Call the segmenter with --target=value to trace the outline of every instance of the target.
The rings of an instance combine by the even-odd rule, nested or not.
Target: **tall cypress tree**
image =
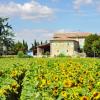
[[[23,51],[25,54],[28,50],[28,46],[27,41],[26,43],[23,39]]]

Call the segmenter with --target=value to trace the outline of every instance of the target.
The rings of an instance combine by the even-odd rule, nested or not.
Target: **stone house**
[[[50,40],[50,55],[53,56],[57,56],[61,54],[63,54],[67,56],[73,56],[77,53],[75,52],[78,52],[79,47],[79,43],[75,40],[69,39],[70,38],[64,39],[59,39],[61,38],[57,39]]]
[[[79,51],[80,48],[83,48],[84,44],[84,41],[87,36],[91,34],[92,33],[78,32],[72,32],[68,33],[55,33],[53,37],[50,41],[50,43],[43,45],[38,46],[37,49],[37,56],[41,56],[45,54],[47,52],[49,52],[51,57],[56,56],[60,55],[58,54],[63,54],[67,56],[72,56],[76,55]]]
[[[71,38],[69,39],[75,40],[79,42],[79,47],[82,48],[83,48],[85,39],[88,35],[92,34],[93,33],[85,32],[68,32],[70,33],[66,32],[68,33],[55,33],[53,39],[58,38],[66,38],[64,39],[69,38]]]

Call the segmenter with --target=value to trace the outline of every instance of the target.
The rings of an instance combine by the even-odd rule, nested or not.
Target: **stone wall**
[[[59,54],[63,54],[67,56],[73,56],[74,54],[75,48],[78,48],[78,44],[73,42],[76,42],[74,41],[67,41],[69,40],[65,41],[61,41],[57,40],[58,41],[51,41],[51,46],[50,44],[51,52],[50,50],[51,56],[58,56]]]

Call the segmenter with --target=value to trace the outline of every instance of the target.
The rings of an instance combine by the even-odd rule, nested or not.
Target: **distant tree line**
[[[13,49],[14,53],[17,54],[19,50],[20,51],[24,51],[23,52],[25,55],[28,50],[28,46],[27,41],[26,43],[23,39],[23,42],[18,41],[18,42],[14,44]]]
[[[20,41],[16,42],[15,42],[13,38],[14,38],[15,35],[11,26],[10,24],[9,26],[8,19],[9,18],[0,18],[0,55],[16,55],[19,51],[23,51],[24,54],[26,54],[28,50],[28,45],[26,41],[24,39],[21,43]],[[34,41],[32,44],[31,48],[29,50],[35,51],[34,50],[36,51],[38,45],[41,45],[49,43],[47,41],[47,39],[45,42],[41,41],[39,42],[35,40]]]

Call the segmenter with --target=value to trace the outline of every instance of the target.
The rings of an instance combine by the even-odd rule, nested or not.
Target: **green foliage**
[[[67,56],[62,53],[61,53],[57,56],[60,57],[65,57]]]
[[[22,51],[18,51],[17,57],[20,58],[32,58],[34,57],[24,54],[24,52]]]
[[[93,57],[94,55],[94,51],[92,49],[93,42],[99,39],[99,36],[95,34],[93,34],[89,35],[88,37],[86,37],[84,46],[84,50],[87,56],[89,57]]]
[[[100,39],[95,41],[94,41],[92,45],[92,49],[94,52],[96,57],[100,57]]]
[[[27,41],[26,43],[23,39],[23,43],[18,41],[14,46],[14,50],[17,55],[18,51],[23,51],[23,52],[25,55],[28,50],[28,48]]]
[[[13,43],[14,42],[12,38],[14,35],[13,31],[12,33],[12,29],[11,25],[8,24],[8,18],[1,18],[0,16],[0,51],[3,51],[3,46],[5,46],[7,50],[5,51],[9,50],[9,49]]]
[[[24,58],[33,58],[33,56],[28,55],[24,55],[23,59]]]
[[[23,45],[22,43],[18,41],[15,45],[15,52],[18,53],[18,51],[23,51],[24,46]]]
[[[23,51],[25,55],[28,50],[28,46],[27,41],[26,43],[23,39]]]
[[[23,51],[18,51],[18,55],[17,53],[18,58],[24,58],[25,54],[24,55]]]

